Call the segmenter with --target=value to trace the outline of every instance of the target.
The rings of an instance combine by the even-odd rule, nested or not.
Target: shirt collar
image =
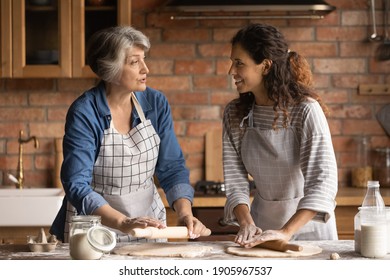
[[[105,90],[105,85],[103,81],[100,81],[96,88],[97,92],[96,97],[98,110],[100,115],[102,116],[106,116],[111,115],[110,111],[106,97]],[[144,113],[153,109],[146,97],[147,94],[151,94],[149,92],[149,88],[147,87],[145,91],[141,91],[135,92],[135,94],[141,106]],[[133,111],[135,115],[137,119],[138,117],[139,119],[138,111],[137,113],[135,109],[134,111]]]

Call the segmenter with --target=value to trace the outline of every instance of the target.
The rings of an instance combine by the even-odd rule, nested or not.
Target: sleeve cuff
[[[82,204],[82,215],[91,215],[95,210],[108,203],[101,195],[93,191],[86,196],[84,198]]]
[[[176,200],[180,198],[184,198],[188,199],[191,203],[192,204],[194,196],[194,190],[192,186],[188,184],[179,184],[174,186],[166,193],[166,197],[170,207],[173,209],[173,204]]]

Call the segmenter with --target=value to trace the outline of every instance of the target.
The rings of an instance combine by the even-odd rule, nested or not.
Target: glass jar
[[[358,166],[352,169],[352,186],[357,187],[366,187],[368,181],[372,180],[372,168],[370,164],[369,163],[369,148],[370,150],[368,138],[364,135],[362,136],[361,136],[358,143],[357,160]]]
[[[374,179],[379,181],[382,187],[390,187],[390,148],[379,148],[375,149],[376,154],[376,158],[374,168]]]
[[[372,258],[380,258],[384,257],[387,253],[387,230],[386,213],[384,209],[373,207],[362,207],[360,211],[360,221],[361,225],[360,244],[361,248],[360,249],[362,256]]]
[[[359,207],[358,210],[359,210],[357,214],[354,217],[354,246],[355,252],[360,253],[361,253],[361,223],[360,218],[361,220],[360,213],[361,207]]]
[[[386,215],[387,231],[387,253],[390,254],[390,207],[386,207],[385,209]]]
[[[81,260],[96,260],[101,258],[103,254],[111,251],[116,246],[116,238],[115,233],[106,228],[101,225],[101,217],[99,216],[80,215],[80,216],[73,216],[70,224],[69,241],[69,245],[70,255],[72,259]]]

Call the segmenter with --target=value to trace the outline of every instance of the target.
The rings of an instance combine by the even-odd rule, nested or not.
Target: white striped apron
[[[156,218],[166,224],[166,211],[153,179],[156,164],[158,159],[160,139],[150,121],[145,118],[143,111],[134,93],[131,93],[131,99],[142,123],[131,129],[129,133],[125,135],[120,134],[115,128],[112,120],[109,128],[104,131],[104,135],[97,160],[96,160],[93,171],[93,177],[91,185],[94,191],[102,195],[109,205],[130,218],[145,216]],[[166,240],[150,240],[135,238],[131,236],[114,229],[111,229],[117,233],[117,242],[128,242],[132,241],[147,242],[157,242]],[[67,240],[69,230],[68,225],[72,215],[76,214],[75,208],[68,202],[67,220],[65,226],[65,240]]]
[[[243,162],[248,172],[254,179],[256,190],[251,207],[251,215],[256,225],[263,230],[276,229],[280,229],[292,216],[297,211],[297,207],[300,200],[304,195],[304,178],[300,168],[300,147],[295,130],[292,126],[288,126],[286,129],[282,128],[278,130],[264,130],[254,127],[253,122],[253,110],[248,116],[248,126],[242,140],[241,151]],[[335,228],[335,220],[333,216],[325,223],[310,221],[297,232],[292,238],[292,240],[309,240],[334,239],[337,234],[334,230]]]

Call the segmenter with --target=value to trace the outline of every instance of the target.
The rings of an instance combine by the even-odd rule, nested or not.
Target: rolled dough
[[[301,245],[304,249],[301,251],[291,251],[289,250],[285,252],[276,251],[268,249],[255,247],[251,248],[244,248],[239,246],[235,246],[227,247],[226,250],[227,253],[240,256],[252,257],[263,258],[285,258],[298,257],[309,256],[318,254],[322,252],[322,248],[317,246],[307,245]]]
[[[189,258],[200,257],[211,251],[214,248],[209,246],[195,245],[183,244],[183,245],[164,243],[143,243],[139,244],[127,245],[114,250],[113,253],[120,255],[140,256],[155,257],[176,257]]]

